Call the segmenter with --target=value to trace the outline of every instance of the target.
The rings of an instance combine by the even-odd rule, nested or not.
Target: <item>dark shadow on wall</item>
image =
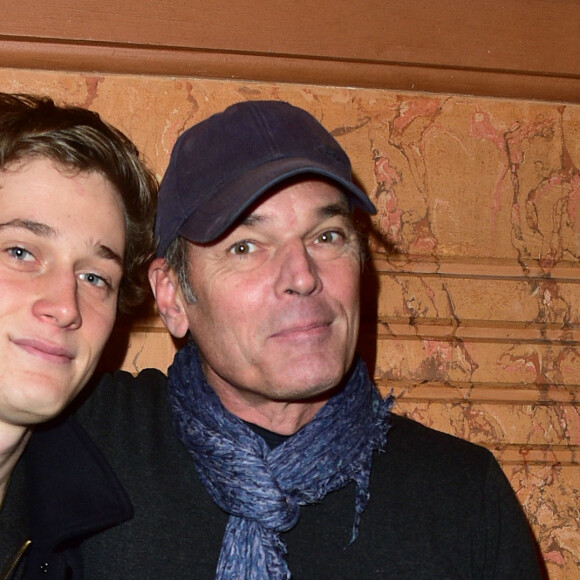
[[[358,344],[358,351],[366,363],[371,377],[374,376],[376,365],[378,333],[378,301],[380,285],[380,277],[377,271],[370,251],[371,243],[373,248],[378,248],[388,256],[397,251],[388,240],[373,224],[369,215],[356,211],[355,220],[360,232],[364,248],[364,253],[366,257],[361,274],[361,327]]]
[[[144,304],[130,314],[118,316],[117,321],[105,348],[95,374],[98,375],[108,372],[110,373],[120,369],[126,356],[129,346],[132,333],[140,330],[143,332],[150,332],[151,328],[150,321],[158,316],[154,304],[154,300],[151,293]],[[172,337],[177,349],[185,344],[186,340],[179,340]],[[161,369],[164,373],[167,369]]]

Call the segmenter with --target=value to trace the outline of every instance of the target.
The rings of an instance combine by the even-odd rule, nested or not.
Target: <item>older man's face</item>
[[[223,239],[211,245],[190,244],[191,282],[199,301],[185,307],[190,330],[201,351],[208,380],[222,398],[235,392],[258,404],[260,400],[281,401],[302,401],[324,393],[339,383],[352,363],[359,329],[360,247],[344,195],[335,187],[320,180],[310,180],[284,187],[255,208],[245,221]]]

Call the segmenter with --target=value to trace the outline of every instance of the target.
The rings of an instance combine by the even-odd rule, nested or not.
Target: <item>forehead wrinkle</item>
[[[351,213],[346,200],[343,200],[325,205],[315,209],[316,213],[320,219],[328,219],[336,216],[345,217],[349,217]],[[238,225],[239,226],[253,227],[259,225],[266,224],[274,219],[272,217],[266,214],[262,214],[257,211],[245,217]]]

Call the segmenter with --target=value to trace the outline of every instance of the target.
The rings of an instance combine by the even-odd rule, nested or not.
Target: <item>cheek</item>
[[[358,312],[360,288],[360,268],[358,264],[351,261],[347,263],[337,264],[328,270],[324,276],[326,291],[331,296],[348,312],[354,311]]]
[[[232,328],[243,326],[246,320],[252,325],[258,322],[260,313],[264,312],[267,305],[268,295],[266,291],[267,285],[264,281],[257,282],[246,280],[237,280],[228,279],[219,284],[204,289],[197,302],[192,308],[193,314],[197,309],[199,316],[195,317],[192,323],[196,325],[195,319],[200,318],[206,319],[205,326],[210,325]]]
[[[116,320],[116,300],[95,305],[91,305],[84,308],[84,312],[82,317],[84,333],[87,342],[93,351],[102,350],[112,331]]]

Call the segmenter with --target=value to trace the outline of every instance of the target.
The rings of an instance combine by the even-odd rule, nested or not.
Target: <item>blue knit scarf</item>
[[[208,492],[217,504],[230,515],[224,535],[216,576],[217,580],[267,580],[290,579],[290,572],[285,560],[286,546],[279,534],[290,529],[297,523],[300,512],[299,506],[318,502],[329,492],[340,489],[352,481],[356,484],[355,511],[351,543],[356,539],[360,518],[369,498],[369,482],[372,452],[384,448],[389,422],[388,417],[393,401],[392,396],[383,400],[370,380],[364,363],[357,358],[345,387],[330,399],[308,424],[272,451],[263,439],[241,420],[226,410],[204,376],[197,347],[191,341],[177,355],[169,371],[169,395],[173,418],[177,434],[193,458],[199,476]]]

